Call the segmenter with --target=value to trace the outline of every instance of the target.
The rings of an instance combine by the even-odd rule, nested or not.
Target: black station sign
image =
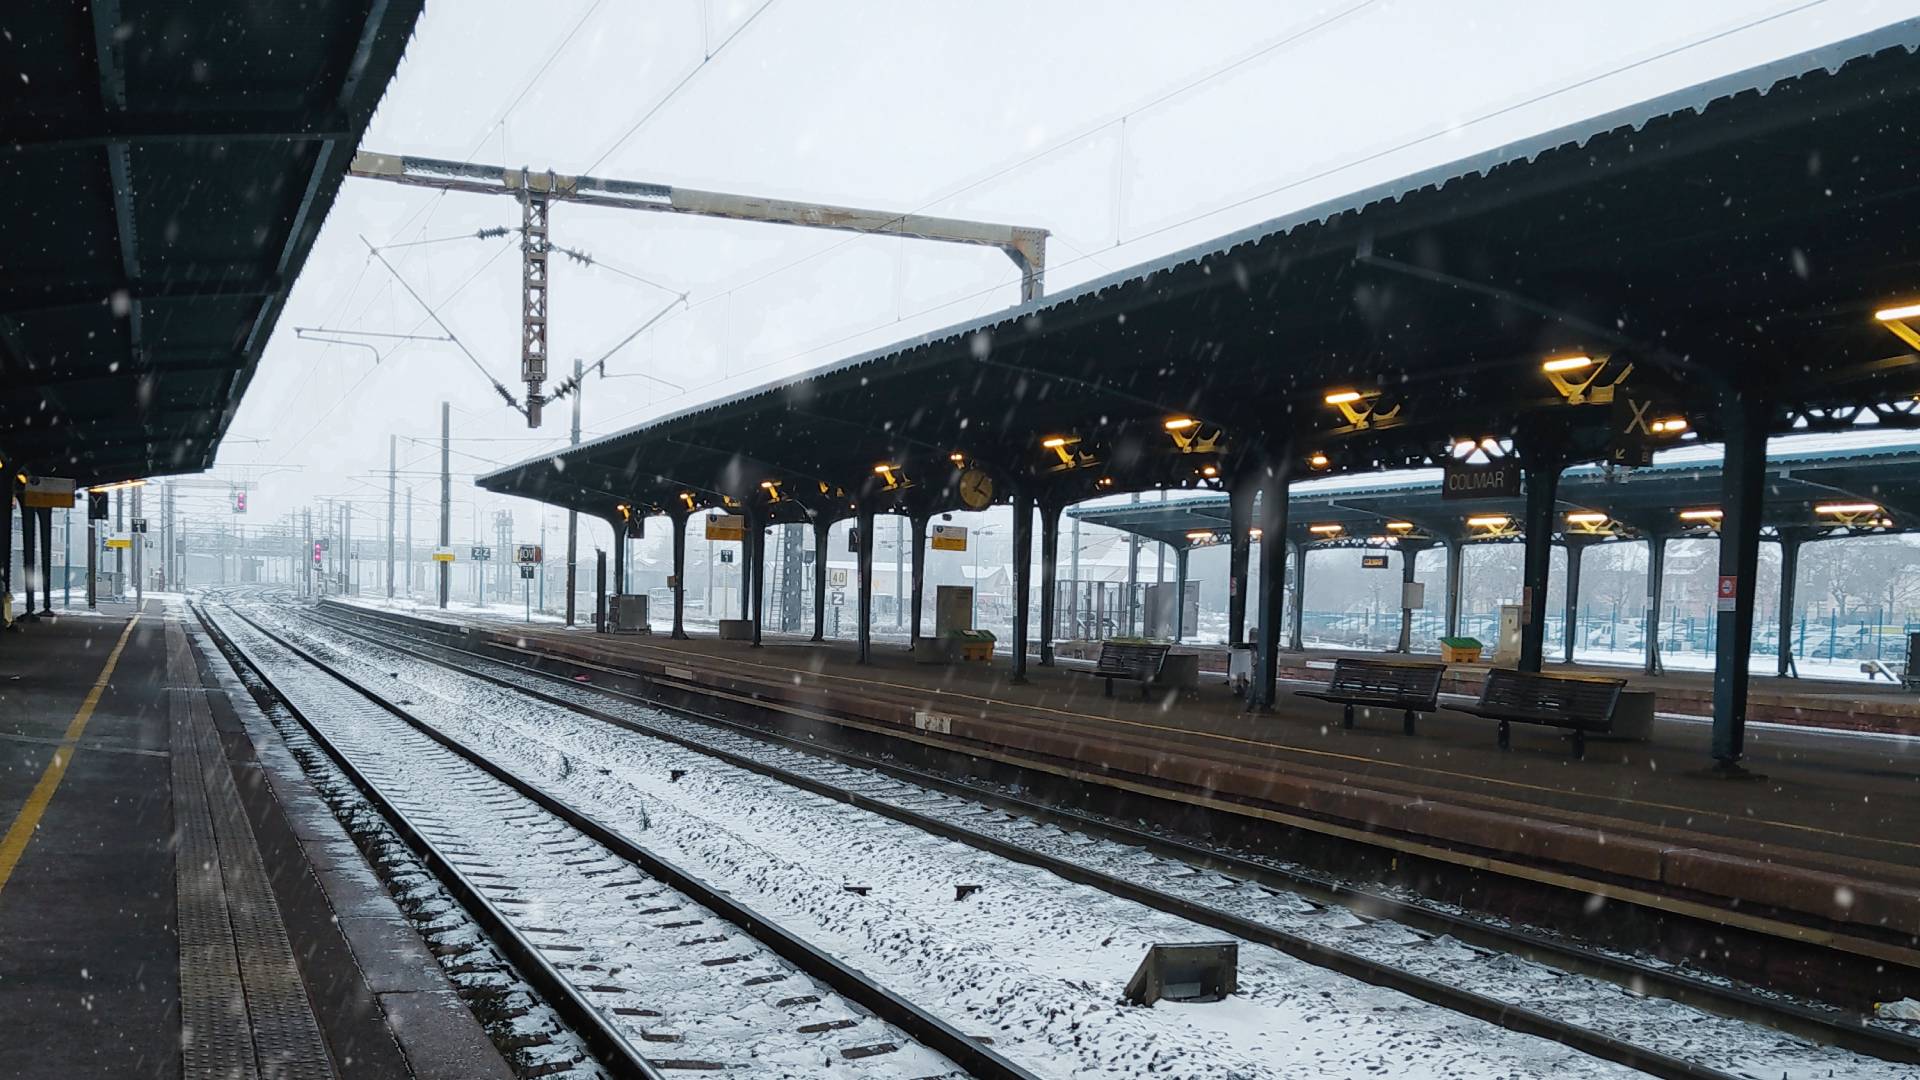
[[[1518,461],[1510,459],[1479,463],[1450,459],[1443,463],[1443,498],[1449,500],[1517,497],[1521,491],[1521,469]]]

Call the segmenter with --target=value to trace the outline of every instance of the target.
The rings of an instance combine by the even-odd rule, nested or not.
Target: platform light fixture
[[[1256,526],[1249,529],[1249,536],[1250,540],[1258,540],[1262,538],[1263,534],[1263,530]]]
[[[1682,510],[1678,515],[1681,520],[1693,522],[1708,522],[1717,524],[1724,516],[1723,511],[1716,508]]]
[[[1197,427],[1199,422],[1192,417],[1172,417],[1165,421],[1163,425],[1164,429],[1170,432],[1181,432]]]
[[[148,483],[145,479],[133,479],[104,484],[90,485],[87,490],[92,493],[100,493],[144,486]]]
[[[1576,511],[1567,513],[1566,519],[1570,524],[1590,526],[1604,525],[1610,521],[1610,516],[1604,512],[1592,511]]]
[[[1672,417],[1674,418],[1656,419],[1648,426],[1653,434],[1677,435],[1689,430],[1689,421],[1683,417]]]
[[[1061,466],[1072,467],[1076,465],[1075,448],[1081,440],[1076,436],[1051,435],[1043,438],[1039,443],[1042,448],[1052,451],[1058,457]]]
[[[1345,389],[1330,392],[1324,395],[1324,400],[1327,405],[1337,408],[1350,425],[1357,430],[1368,428],[1377,421],[1393,418],[1399,411],[1399,405],[1385,413],[1376,413],[1375,408],[1378,391],[1365,392],[1351,389]]]
[[[1838,516],[1857,516],[1862,514],[1875,513],[1881,509],[1878,504],[1869,502],[1851,502],[1847,503],[1832,503],[1816,505],[1814,509],[1816,513]]]
[[[1210,478],[1214,478],[1218,476],[1219,469],[1214,464],[1209,464],[1204,466],[1200,469],[1200,473],[1203,477]]]
[[[1630,362],[1607,385],[1598,385],[1609,366],[1609,357],[1596,358],[1586,354],[1576,354],[1550,358],[1542,362],[1541,369],[1555,389],[1569,405],[1596,404],[1608,404],[1612,402],[1615,388],[1631,374],[1633,366]]]
[[[948,455],[949,461],[956,465],[964,464],[966,459],[963,453],[956,451]]]
[[[1920,302],[1881,309],[1874,313],[1874,318],[1904,342],[1913,348],[1920,349],[1920,334],[1910,324],[1910,320],[1920,319]]]
[[[1186,533],[1186,539],[1192,543],[1212,543],[1217,540],[1217,536],[1212,530],[1196,530]]]
[[[1330,460],[1325,453],[1316,451],[1308,459],[1309,466],[1314,469],[1325,469],[1330,464]]]
[[[1470,527],[1484,528],[1498,528],[1503,527],[1510,523],[1511,519],[1509,515],[1477,515],[1467,518],[1466,522]]]
[[[1415,529],[1415,525],[1411,522],[1405,521],[1390,521],[1385,523],[1384,528],[1393,533],[1407,533],[1411,532]]]
[[[696,503],[693,493],[689,491],[682,491],[679,497],[689,512],[696,510]]]
[[[1309,532],[1321,536],[1330,537],[1339,535],[1345,531],[1344,526],[1337,523],[1323,523],[1309,526]]]

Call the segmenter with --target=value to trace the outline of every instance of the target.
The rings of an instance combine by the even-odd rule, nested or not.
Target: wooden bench
[[[1355,658],[1338,658],[1329,685],[1325,690],[1299,690],[1296,695],[1344,704],[1343,727],[1354,727],[1356,707],[1376,707],[1401,711],[1403,715],[1403,731],[1410,735],[1415,733],[1417,712],[1435,712],[1440,684],[1447,667],[1441,663],[1400,662]]]
[[[1140,682],[1142,698],[1146,697],[1151,684],[1158,680],[1161,670],[1171,646],[1165,643],[1129,642],[1105,641],[1102,646],[1095,669],[1088,674],[1105,679],[1105,694],[1112,697],[1114,679],[1134,680]]]
[[[1511,723],[1528,723],[1569,729],[1572,733],[1574,758],[1584,757],[1586,733],[1608,733],[1626,680],[1595,676],[1549,675],[1494,668],[1490,671],[1478,702],[1471,706],[1445,706],[1449,709],[1499,721],[1498,744],[1503,751],[1509,748]]]

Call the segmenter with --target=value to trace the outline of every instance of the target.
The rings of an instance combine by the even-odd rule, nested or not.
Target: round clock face
[[[959,478],[959,492],[962,502],[971,509],[978,510],[984,509],[992,503],[994,488],[991,476],[978,469],[967,469]]]

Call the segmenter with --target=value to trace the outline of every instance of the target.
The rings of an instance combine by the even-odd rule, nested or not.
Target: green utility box
[[[1442,637],[1440,641],[1441,645],[1441,659],[1447,663],[1477,663],[1481,658],[1483,646],[1479,640],[1469,637]]]

